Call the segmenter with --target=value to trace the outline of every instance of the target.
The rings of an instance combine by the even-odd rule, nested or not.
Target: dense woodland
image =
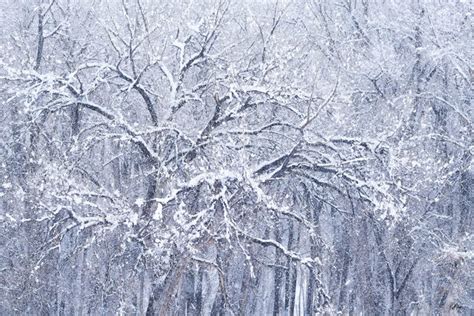
[[[474,312],[474,200],[472,79],[473,75],[472,1],[306,0],[257,1],[245,0],[2,0],[0,4],[0,315],[470,315]]]

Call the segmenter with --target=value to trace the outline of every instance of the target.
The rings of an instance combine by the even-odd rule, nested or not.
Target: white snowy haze
[[[297,0],[0,0],[0,315],[474,315],[474,275],[473,62],[473,1]]]

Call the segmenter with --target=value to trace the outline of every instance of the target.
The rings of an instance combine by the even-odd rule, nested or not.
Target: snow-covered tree
[[[467,1],[448,2],[343,0],[331,1],[245,1],[60,0],[10,1],[0,4],[1,39],[0,72],[1,125],[0,144],[0,314],[270,315],[357,314],[468,314],[474,310],[473,187],[471,4]]]

